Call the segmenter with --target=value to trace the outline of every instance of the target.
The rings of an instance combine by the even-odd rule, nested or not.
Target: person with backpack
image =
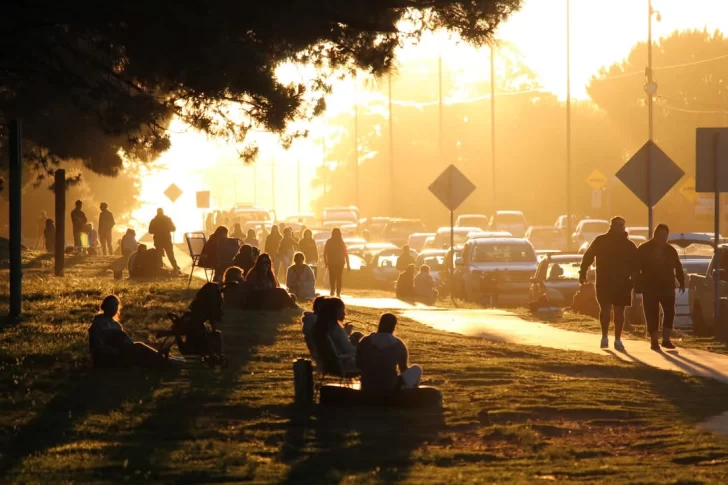
[[[347,248],[340,228],[334,228],[331,236],[324,245],[324,263],[328,271],[331,288],[330,295],[333,296],[341,297],[343,274],[344,267],[351,271],[349,256]]]

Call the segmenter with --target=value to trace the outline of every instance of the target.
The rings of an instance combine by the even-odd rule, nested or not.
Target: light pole
[[[444,158],[443,147],[443,134],[444,130],[443,115],[443,91],[442,68],[442,55],[440,54],[438,58],[438,150],[439,162],[443,162]]]
[[[359,149],[358,118],[358,98],[357,93],[358,93],[356,81],[356,75],[354,81],[354,134],[355,156],[355,172],[354,176],[355,180],[355,204],[357,208],[361,209],[359,205]]]
[[[297,161],[297,202],[298,214],[301,214],[301,164],[300,157]]]
[[[393,132],[393,128],[392,81],[391,72],[388,77],[388,112],[389,116],[388,118],[389,140],[390,176],[390,216],[395,216],[395,185],[394,176],[395,172],[394,165],[394,153]]]
[[[572,231],[571,208],[571,194],[572,188],[571,171],[571,87],[570,64],[570,0],[566,0],[566,87],[567,91],[566,96],[566,236],[566,243],[567,251],[571,252],[572,246]]]
[[[655,13],[658,23],[661,19],[660,12],[653,9],[652,4],[652,0],[648,0],[648,36],[647,43],[648,65],[646,71],[646,78],[645,91],[647,96],[648,112],[648,141],[652,142],[654,137],[653,114],[653,103],[658,87],[653,78],[652,55],[652,18]],[[649,234],[652,234],[654,225],[653,216],[652,185],[652,152],[651,147],[647,150],[646,176],[647,199],[648,211],[648,228]]]
[[[495,91],[494,52],[495,50],[493,41],[490,45],[490,70],[491,112],[491,145],[492,177],[492,186],[493,208],[494,214],[497,209],[496,180],[496,162],[495,139]]]

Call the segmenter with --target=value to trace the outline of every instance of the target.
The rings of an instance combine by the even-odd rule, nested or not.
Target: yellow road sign
[[[696,181],[693,177],[689,177],[680,187],[680,192],[683,197],[687,200],[691,202],[696,202],[698,195],[696,192]]]
[[[587,184],[591,186],[595,190],[601,189],[605,185],[607,181],[607,177],[603,173],[596,168],[586,179]]]

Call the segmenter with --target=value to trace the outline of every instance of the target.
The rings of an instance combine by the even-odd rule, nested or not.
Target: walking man
[[[113,255],[112,234],[112,229],[115,225],[115,221],[112,213],[108,210],[108,206],[106,202],[100,204],[100,211],[98,229],[100,243],[103,255],[107,255],[107,248],[108,250],[108,255]]]
[[[171,219],[165,215],[162,208],[158,208],[157,215],[150,223],[149,228],[149,232],[153,237],[155,247],[161,256],[166,255],[175,271],[179,271],[180,269],[176,261],[174,254],[172,238],[172,233],[177,230]]]
[[[600,309],[600,320],[602,332],[601,348],[609,348],[608,334],[612,310],[614,311],[615,336],[614,349],[621,351],[625,351],[621,338],[625,317],[625,307],[630,306],[634,279],[639,272],[639,266],[637,249],[633,242],[628,239],[628,235],[625,229],[625,220],[620,217],[615,217],[611,220],[609,232],[599,236],[592,242],[584,255],[580,271],[580,283],[585,284],[589,267],[596,261],[596,294]]]
[[[663,313],[662,346],[668,349],[676,349],[671,341],[671,337],[676,310],[675,280],[677,279],[681,293],[685,293],[685,277],[682,265],[677,251],[672,245],[668,244],[669,228],[666,224],[659,224],[655,229],[652,239],[642,244],[638,249],[639,260],[641,272],[638,288],[638,293],[643,293],[643,303],[645,318],[651,339],[651,349],[659,352],[660,348],[658,343],[660,311],[661,306]]]

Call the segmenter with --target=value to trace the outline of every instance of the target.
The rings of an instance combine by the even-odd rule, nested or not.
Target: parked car
[[[320,221],[318,219],[314,214],[310,213],[305,213],[301,214],[297,214],[287,217],[284,222],[288,226],[295,224],[308,227],[307,228],[317,227],[320,225]]]
[[[426,227],[422,221],[418,219],[391,219],[385,227],[383,237],[384,241],[392,243],[399,247],[405,246],[411,234],[424,231]]]
[[[686,277],[686,283],[689,289],[691,280],[694,275],[706,275],[714,252],[713,235],[694,233],[675,233],[670,235],[668,240],[678,252]],[[690,292],[681,293],[676,289],[676,314],[674,327],[683,330],[692,329],[693,323],[691,315]]]
[[[486,230],[490,225],[490,220],[488,216],[480,214],[464,214],[457,217],[456,221],[455,226],[460,227],[480,227]]]
[[[583,257],[579,255],[569,254],[552,254],[541,261],[531,281],[529,292],[529,303],[539,302],[541,295],[545,294],[548,298],[550,306],[557,307],[565,307],[571,305],[575,294],[579,289],[579,273]],[[594,281],[595,274],[592,268],[586,276],[589,281]]]
[[[358,208],[354,206],[345,206],[343,207],[332,207],[324,209],[323,214],[323,222],[325,227],[327,223],[335,221],[339,223],[345,222],[346,223],[358,226],[360,217]]]
[[[400,249],[395,245],[391,243],[367,243],[363,244],[353,244],[348,247],[348,254],[360,256],[369,264],[377,254],[384,250],[390,249],[395,250]]]
[[[491,279],[498,304],[510,305],[527,304],[529,297],[530,281],[538,266],[536,255],[532,246],[527,240],[515,238],[472,239],[464,245],[462,256],[456,260],[456,265],[462,269],[463,283],[466,299],[474,302],[482,301],[485,295],[483,288],[484,282]]]
[[[505,231],[475,231],[467,234],[467,240],[473,239],[492,238],[509,238],[514,236],[510,233]]]
[[[489,229],[492,231],[501,231],[510,232],[515,237],[524,237],[528,224],[524,215],[521,211],[497,211],[491,218]]]
[[[580,247],[585,243],[589,244],[598,236],[605,233],[609,230],[610,224],[608,221],[595,219],[585,219],[580,221],[572,235],[572,240],[575,247]]]
[[[407,243],[410,247],[412,249],[419,252],[423,250],[428,238],[432,237],[434,241],[435,233],[415,233],[410,235]]]
[[[438,228],[434,241],[434,247],[440,249],[447,249],[450,247],[451,239],[451,228],[448,226]],[[481,228],[473,227],[454,227],[454,240],[456,246],[461,245],[465,243],[470,233],[478,232],[482,232]]]
[[[648,227],[638,226],[634,226],[632,227],[627,227],[626,229],[627,233],[631,236],[641,236],[648,240],[651,236]]]
[[[446,271],[445,258],[448,251],[440,249],[430,249],[428,250],[424,250],[418,254],[415,266],[416,266],[417,272],[422,265],[426,265],[430,267],[430,271],[436,283],[439,284],[441,277],[441,272]]]
[[[533,246],[536,250],[560,250],[566,246],[566,240],[564,234],[557,229],[551,226],[531,226],[526,232],[525,237]]]
[[[389,217],[374,217],[362,219],[359,225],[359,228],[363,235],[365,230],[369,235],[370,241],[375,242],[383,241],[385,227],[391,218]]]
[[[562,232],[562,233],[566,233],[567,229],[567,223],[568,219],[567,215],[560,215],[557,219],[554,225],[554,228]],[[571,224],[570,226],[572,230],[577,226],[580,220],[578,216],[572,213],[571,218]]]

